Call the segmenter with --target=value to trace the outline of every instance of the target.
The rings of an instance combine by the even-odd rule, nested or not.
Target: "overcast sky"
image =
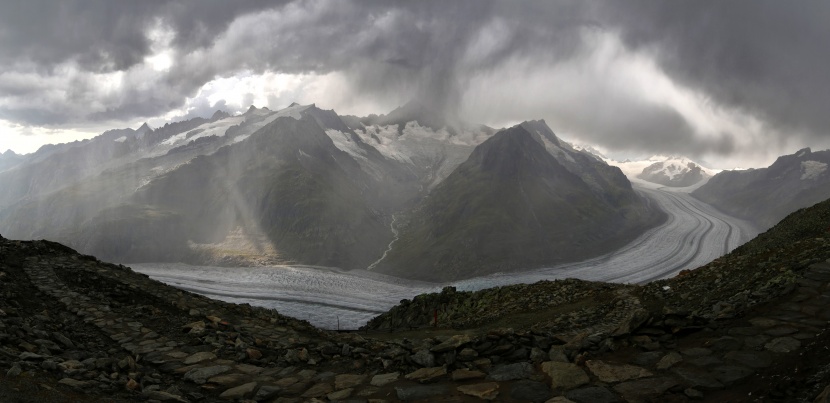
[[[730,1],[416,1],[316,1],[0,0],[0,151],[32,152],[43,144],[92,137],[110,128],[137,127],[146,120],[152,126],[196,116],[210,116],[217,108],[236,113],[252,104],[278,110],[294,101],[313,104],[345,114],[383,113],[416,98],[463,120],[500,127],[543,117],[555,132],[569,141],[594,145],[614,155],[683,154],[718,168],[766,166],[777,156],[803,148],[830,149],[830,2]]]

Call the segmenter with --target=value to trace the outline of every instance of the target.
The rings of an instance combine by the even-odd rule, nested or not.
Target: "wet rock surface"
[[[830,334],[827,330],[830,317],[830,242],[822,236],[788,233],[785,237],[774,233],[696,271],[642,286],[593,283],[569,280],[494,289],[477,294],[446,291],[416,298],[377,320],[377,330],[349,333],[326,332],[272,310],[215,301],[158,283],[123,266],[104,263],[49,241],[25,242],[0,239],[0,401],[20,402],[151,401],[197,402],[230,401],[283,402],[326,401],[385,402],[403,401],[606,402],[644,401],[812,401],[830,385]],[[422,309],[432,318],[431,303],[441,299],[446,322],[437,328],[401,325]]]

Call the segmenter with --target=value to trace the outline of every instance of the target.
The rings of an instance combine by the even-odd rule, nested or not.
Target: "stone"
[[[130,378],[125,385],[126,389],[131,390],[137,390],[140,386],[140,384],[136,381],[134,379]]]
[[[60,380],[59,379],[58,383],[64,385],[83,391],[89,384],[89,382],[76,380],[71,378],[64,378]]]
[[[753,336],[748,336],[744,338],[744,344],[746,348],[751,349],[759,349],[770,340],[770,337],[763,335],[757,335]]]
[[[485,400],[493,400],[499,395],[499,384],[492,382],[484,383],[458,386],[456,389],[463,394],[479,398]]]
[[[164,402],[166,401],[187,403],[188,401],[183,398],[179,395],[163,391],[153,390],[146,390],[141,392],[150,399],[153,400]]]
[[[712,375],[723,384],[728,385],[743,379],[753,374],[754,370],[743,366],[735,365],[723,365],[725,366],[716,367],[711,370]]]
[[[754,326],[757,327],[771,327],[779,324],[780,322],[776,320],[772,319],[757,317],[758,318],[753,318],[748,321]]]
[[[512,399],[520,401],[527,401],[537,403],[541,403],[549,399],[552,393],[550,387],[544,383],[530,380],[520,380],[515,382],[511,385],[509,395]]]
[[[696,368],[675,367],[672,371],[686,383],[694,387],[699,387],[707,389],[718,389],[723,387],[724,385],[719,381],[708,371]]]
[[[211,361],[217,358],[215,354],[211,352],[198,352],[189,356],[183,360],[183,364],[187,365],[191,365],[199,363],[206,361]]]
[[[20,354],[18,358],[23,361],[32,360],[41,360],[45,357],[44,356],[30,352],[24,352]]]
[[[339,390],[349,388],[353,388],[361,385],[365,383],[368,376],[366,375],[345,374],[335,375],[335,390]]]
[[[254,400],[258,402],[261,401],[265,401],[277,395],[282,389],[280,387],[272,385],[265,385],[260,387],[254,396]]]
[[[552,346],[549,351],[548,356],[550,361],[567,363],[570,362],[566,353],[565,352],[564,346]]]
[[[549,361],[542,363],[542,371],[546,373],[551,379],[551,388],[556,391],[569,390],[588,383],[590,379],[583,369],[574,364]]]
[[[728,360],[733,361],[742,365],[753,368],[765,368],[772,365],[772,357],[769,353],[761,351],[733,351],[726,354],[725,357]]]
[[[464,348],[458,353],[457,357],[459,361],[461,361],[466,362],[475,360],[478,356],[478,352],[471,348]]]
[[[410,356],[410,360],[415,363],[422,367],[435,367],[435,356],[426,349],[422,349],[417,351],[416,353]]]
[[[563,396],[556,396],[544,402],[547,403],[576,403],[571,400]]]
[[[222,393],[218,396],[223,399],[234,400],[240,399],[252,396],[257,386],[257,382],[251,382],[232,388],[228,389]]]
[[[588,369],[598,378],[603,382],[610,383],[615,383],[629,380],[642,378],[652,376],[651,372],[643,368],[631,365],[624,364],[620,365],[614,365],[598,360],[588,360],[585,364]]]
[[[246,348],[246,353],[249,359],[256,360],[262,358],[262,353],[260,350],[252,348]]]
[[[723,361],[714,355],[707,356],[697,357],[686,360],[686,363],[696,366],[701,367],[707,367],[716,365],[723,364]]]
[[[480,371],[471,370],[465,369],[458,369],[453,371],[450,378],[454,381],[460,381],[474,379],[480,379],[485,378],[486,374]]]
[[[726,351],[732,351],[740,349],[743,341],[731,336],[724,336],[713,341],[710,346],[712,350],[721,352]]]
[[[786,335],[790,335],[798,332],[797,328],[785,326],[775,327],[764,331],[764,334],[775,337],[785,336]]]
[[[703,399],[704,395],[702,392],[692,388],[688,388],[684,390],[684,394],[691,399],[696,400],[698,400]]]
[[[764,345],[764,348],[767,350],[778,353],[787,353],[796,350],[801,347],[801,342],[791,337],[779,337],[773,339]]]
[[[830,385],[828,385],[815,399],[812,403],[830,403]]]
[[[623,396],[626,401],[647,401],[662,395],[679,384],[674,379],[669,377],[654,378],[635,380],[621,383],[613,387],[614,391]]]
[[[566,393],[565,397],[576,403],[616,403],[620,401],[612,392],[605,388],[595,386],[572,390]]]
[[[18,363],[16,363],[7,371],[6,375],[9,377],[14,377],[18,376],[22,373],[22,369]]]
[[[682,350],[681,349],[680,353],[686,356],[697,357],[704,356],[712,354],[712,350],[707,348],[701,347],[694,347]]]
[[[195,368],[190,370],[184,375],[184,380],[189,380],[195,383],[200,384],[204,384],[210,378],[214,376],[222,374],[229,371],[232,367],[225,365],[219,365],[215,366]]]
[[[657,370],[666,370],[670,368],[683,360],[682,356],[678,352],[672,351],[661,358],[656,365]]]
[[[73,342],[68,338],[62,334],[58,332],[53,332],[52,334],[54,339],[68,348],[75,348],[75,346]]]
[[[328,383],[319,383],[314,385],[303,393],[301,397],[307,398],[320,397],[324,396],[332,392],[333,388],[332,384]]]
[[[497,381],[506,381],[532,378],[536,373],[533,365],[527,362],[517,363],[497,366],[491,369],[489,373],[489,379]]]
[[[82,369],[84,368],[84,364],[77,360],[68,360],[57,364],[60,369],[65,372],[73,371],[75,370]]]
[[[437,353],[448,352],[446,351],[454,350],[459,347],[472,341],[473,340],[472,336],[465,334],[455,335],[451,337],[443,342],[431,348],[430,351]]]
[[[421,400],[426,400],[438,396],[447,395],[450,391],[446,385],[418,385],[416,386],[395,387],[396,394],[399,399],[404,401]]]
[[[354,390],[353,388],[348,388],[332,392],[327,395],[326,396],[329,401],[337,401],[349,398],[352,394]]]
[[[393,373],[380,374],[376,375],[371,379],[370,384],[374,386],[381,387],[387,384],[391,383],[395,381],[399,378],[400,374],[399,372],[391,372]]]
[[[663,353],[660,351],[650,351],[637,354],[637,355],[633,360],[633,364],[644,366],[649,366],[656,365],[659,360],[663,357]]]
[[[247,376],[240,374],[224,374],[216,376],[209,378],[207,382],[225,387],[235,386],[240,384],[247,379]]]
[[[446,375],[447,371],[446,367],[433,367],[431,368],[422,368],[410,373],[405,376],[406,379],[418,381],[422,383],[429,382]]]

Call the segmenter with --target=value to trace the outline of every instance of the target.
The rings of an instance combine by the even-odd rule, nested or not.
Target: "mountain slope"
[[[830,150],[813,152],[808,148],[791,155],[780,156],[770,167],[743,171],[724,171],[710,179],[708,183],[693,192],[693,196],[718,208],[734,216],[753,221],[762,229],[769,228],[795,210],[813,205],[830,197],[830,175],[827,171],[827,167],[830,162]]]
[[[559,142],[542,122],[527,122],[498,133],[477,147],[469,158],[433,190],[412,214],[387,257],[378,264],[377,271],[405,277],[435,281],[453,280],[496,272],[535,267],[594,256],[621,244],[660,220],[661,215],[647,210],[620,172],[587,155],[558,148]],[[607,175],[606,171],[616,171],[617,175]]]

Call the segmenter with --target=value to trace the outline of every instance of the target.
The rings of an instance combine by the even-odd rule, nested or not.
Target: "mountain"
[[[8,150],[0,154],[0,172],[12,168],[17,165],[23,162],[26,156],[17,154],[12,150]]]
[[[670,187],[686,187],[694,185],[713,176],[716,172],[710,169],[704,167],[684,157],[667,157],[644,168],[637,178]],[[654,157],[650,159],[658,159]]]
[[[769,228],[792,212],[830,198],[830,174],[826,171],[830,160],[830,150],[812,152],[808,147],[793,154],[779,157],[773,164],[766,168],[737,171],[724,171],[716,175],[698,189],[692,192],[693,196],[718,208],[734,216],[752,221],[762,229]]]
[[[400,227],[400,235],[385,258],[377,264],[376,271],[398,276],[434,281],[449,281],[503,271],[526,269],[596,256],[620,246],[663,219],[662,213],[649,210],[620,171],[559,141],[543,121],[530,121],[499,132],[475,148],[470,157],[432,190]]]

